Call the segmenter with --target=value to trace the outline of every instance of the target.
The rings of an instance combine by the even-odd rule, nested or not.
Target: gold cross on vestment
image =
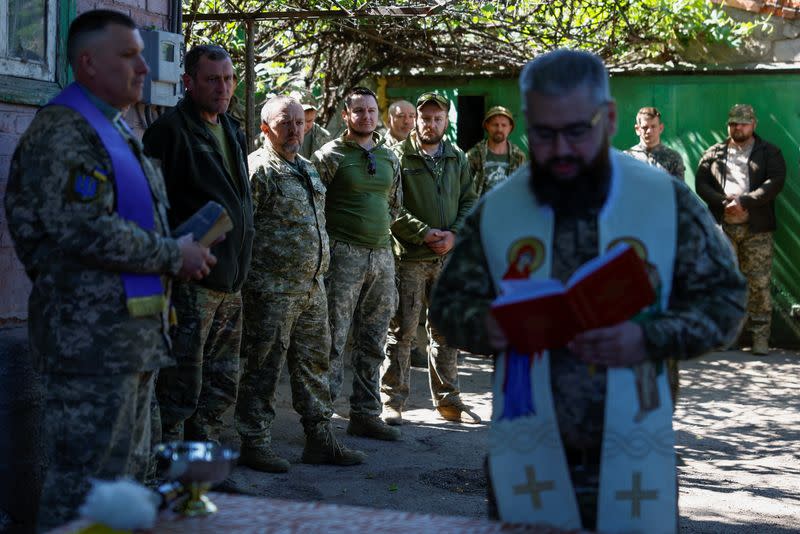
[[[641,472],[635,471],[632,477],[632,491],[616,491],[616,500],[631,500],[631,518],[639,518],[641,514],[641,500],[654,500],[658,499],[658,490],[642,490],[641,485],[641,480],[642,476]]]
[[[547,481],[537,482],[536,477],[535,468],[532,466],[525,466],[527,482],[528,483],[517,485],[512,488],[515,495],[523,495],[527,493],[530,493],[534,509],[542,509],[541,492],[555,489],[554,481]]]

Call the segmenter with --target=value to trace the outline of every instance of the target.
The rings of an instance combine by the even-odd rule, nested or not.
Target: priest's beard
[[[598,209],[604,204],[608,191],[610,180],[611,168],[609,154],[609,143],[606,139],[594,160],[587,164],[575,157],[553,158],[541,165],[531,157],[530,167],[531,173],[529,179],[530,186],[538,202],[551,206],[557,215],[577,215],[594,209]],[[567,162],[579,165],[580,169],[577,175],[570,179],[560,178],[551,171],[552,165],[561,162]]]

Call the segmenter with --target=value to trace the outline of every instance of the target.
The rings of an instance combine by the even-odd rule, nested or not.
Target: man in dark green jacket
[[[246,142],[237,122],[226,113],[234,87],[234,72],[230,57],[224,49],[213,44],[193,47],[186,55],[184,81],[187,91],[186,96],[172,109],[159,118],[146,132],[143,139],[146,153],[161,160],[170,205],[169,218],[173,229],[210,201],[216,201],[226,209],[235,226],[223,241],[212,248],[219,261],[208,277],[201,282],[175,283],[172,298],[179,321],[171,335],[177,367],[161,370],[156,387],[164,440],[218,440],[222,414],[235,403],[238,384],[242,315],[241,288],[249,271],[253,236],[252,203],[248,179]]]
[[[417,116],[415,129],[404,142],[392,147],[401,162],[403,206],[399,217],[391,229],[397,243],[397,272],[399,295],[399,306],[391,328],[388,344],[388,364],[382,377],[382,391],[390,398],[385,402],[386,423],[402,425],[402,411],[410,389],[409,359],[411,344],[415,334],[421,307],[427,304],[430,293],[466,215],[476,200],[470,169],[464,152],[443,136],[448,124],[449,101],[437,93],[425,93],[417,100]],[[462,403],[458,383],[457,350],[445,345],[444,339],[428,325],[431,340],[428,350],[428,364],[432,397],[441,416],[449,421],[461,421],[462,411],[470,415],[470,421],[479,422],[479,418]]]

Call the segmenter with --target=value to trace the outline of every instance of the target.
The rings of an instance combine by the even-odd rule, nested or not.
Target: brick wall
[[[33,119],[37,108],[0,102],[0,326],[23,321],[27,318],[27,299],[30,288],[30,284],[21,265],[16,257],[8,231],[3,203],[11,156],[21,135]],[[142,27],[154,27],[160,29],[168,29],[169,0],[100,0],[77,0],[77,14],[93,9],[100,8],[114,9],[128,14]],[[133,109],[127,116],[134,128],[141,134],[143,128]]]

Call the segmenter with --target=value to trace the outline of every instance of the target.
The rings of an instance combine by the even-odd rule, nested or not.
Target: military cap
[[[450,106],[450,101],[445,97],[435,92],[425,92],[417,99],[416,106],[418,110],[426,104],[429,103],[434,103],[444,111],[449,112]]]
[[[730,110],[728,116],[728,122],[731,123],[747,124],[755,122],[756,119],[754,110],[752,106],[747,104],[735,104]]]
[[[489,109],[486,113],[483,123],[484,126],[492,117],[499,115],[505,116],[511,122],[512,130],[514,129],[515,123],[513,116],[510,110],[502,106],[494,106]]]

